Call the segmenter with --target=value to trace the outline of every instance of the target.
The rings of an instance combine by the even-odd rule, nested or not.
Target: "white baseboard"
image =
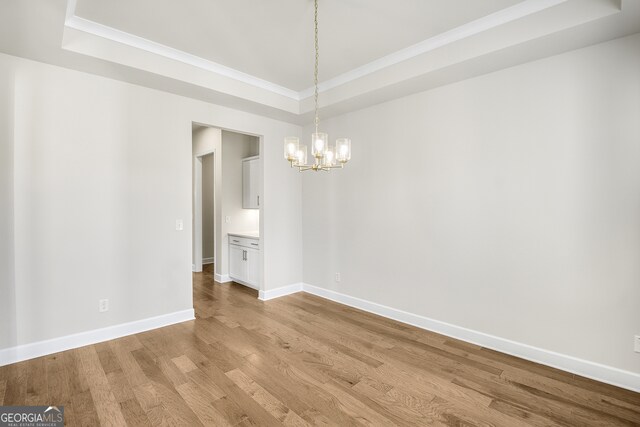
[[[203,265],[212,264],[216,263],[215,262],[215,257],[211,257],[209,258],[203,258]]]
[[[297,283],[271,290],[259,292],[259,299],[266,301],[272,299],[302,291],[346,305],[444,335],[555,368],[640,393],[640,374],[612,367],[543,349],[432,319],[308,284]],[[0,366],[118,338],[194,319],[194,309],[181,311],[113,326],[0,350]],[[216,274],[216,280],[223,283]],[[225,278],[229,281],[228,276],[220,276]]]
[[[303,290],[303,283],[297,283],[295,284],[289,285],[266,291],[262,290],[259,291],[259,299],[265,301],[272,299],[299,292]]]
[[[219,283],[227,283],[232,281],[228,274],[222,275],[216,273],[215,276],[215,281]]]
[[[640,393],[640,374],[558,353],[461,327],[425,317],[333,291],[307,284],[302,284],[302,290],[311,294],[404,323],[504,353],[606,383]]]
[[[195,319],[193,308],[185,310],[112,326],[65,336],[48,340],[18,346],[0,350],[0,366],[6,365],[67,350],[85,346],[134,334]]]

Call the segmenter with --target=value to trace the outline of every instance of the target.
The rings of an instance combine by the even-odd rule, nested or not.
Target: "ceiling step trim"
[[[410,59],[434,50],[491,29],[542,11],[561,4],[569,0],[526,0],[522,2],[442,33],[413,45],[390,54],[320,83],[319,88],[320,93],[329,90]],[[300,98],[305,99],[313,95],[314,88],[310,87],[300,92]]]
[[[569,0],[526,0],[519,3],[445,32],[346,72],[319,84],[319,91],[324,92],[418,56],[477,34],[558,5]],[[100,37],[208,71],[215,73],[294,100],[301,101],[313,95],[313,87],[308,88],[299,92],[260,78],[203,58],[90,20],[75,15],[77,0],[68,0],[65,26],[80,31]]]
[[[268,81],[192,54],[116,29],[78,16],[74,14],[76,0],[69,0],[65,26],[77,30],[149,52],[227,77],[295,100],[300,100],[300,93]]]

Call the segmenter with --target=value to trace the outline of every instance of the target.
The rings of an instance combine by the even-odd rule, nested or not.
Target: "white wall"
[[[203,157],[202,162],[202,193],[203,239],[203,258],[213,258],[215,255],[215,233],[214,210],[214,155],[208,155]]]
[[[12,229],[15,237],[15,300],[11,308],[15,313],[15,340],[7,342],[4,332],[0,348],[37,341],[191,308],[192,304],[191,279],[192,121],[263,135],[261,143],[275,154],[264,156],[264,253],[270,268],[265,268],[264,287],[270,289],[301,281],[300,179],[283,166],[279,155],[283,136],[301,132],[297,126],[121,82],[0,54],[0,89],[12,88],[10,73],[15,72],[15,143],[13,184],[10,176],[2,171],[0,189],[13,186],[15,215]],[[110,298],[110,312],[98,313],[99,298]],[[0,121],[11,121],[12,111],[3,104],[0,108]],[[296,260],[296,269],[282,261],[283,252]],[[175,219],[185,220],[185,231],[175,231]],[[8,215],[2,190],[3,218]]]
[[[304,282],[474,330],[632,372],[640,373],[640,355],[633,352],[633,335],[640,332],[640,35],[635,35],[432,90],[334,118],[320,124],[332,137],[348,136],[353,139],[353,159],[346,169],[328,174],[306,174],[303,180]],[[335,271],[343,274],[340,284],[333,281]]]
[[[14,146],[13,133],[14,129],[13,110],[14,97],[13,92],[13,75],[11,67],[0,67],[0,347],[14,345],[16,341],[15,296],[14,267],[13,207],[13,154]]]

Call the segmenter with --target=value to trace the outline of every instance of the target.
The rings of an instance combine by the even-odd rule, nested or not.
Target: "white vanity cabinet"
[[[229,276],[234,281],[259,290],[260,280],[260,242],[258,237],[244,234],[230,234],[228,235],[229,243]]]
[[[242,169],[243,209],[259,209],[260,205],[260,169],[259,156],[242,159]]]

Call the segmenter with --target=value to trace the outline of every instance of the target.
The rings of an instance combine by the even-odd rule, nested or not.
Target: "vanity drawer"
[[[229,236],[229,244],[241,246],[249,248],[258,249],[260,248],[259,241],[259,239],[255,239],[230,235]]]

